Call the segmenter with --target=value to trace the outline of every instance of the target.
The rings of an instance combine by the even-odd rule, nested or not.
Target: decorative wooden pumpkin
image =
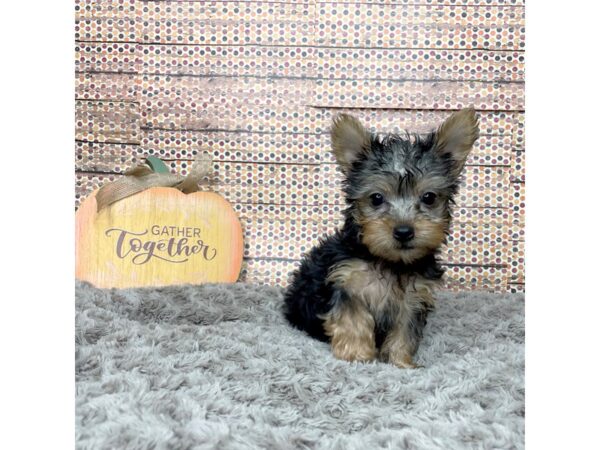
[[[243,249],[243,239],[241,225],[231,205],[218,194],[211,192],[196,192],[185,194],[171,187],[154,187],[116,202],[97,212],[96,191],[85,200],[76,213],[76,277],[103,288],[118,287],[160,286],[189,283],[194,284],[213,282],[233,282],[237,280],[241,268]]]

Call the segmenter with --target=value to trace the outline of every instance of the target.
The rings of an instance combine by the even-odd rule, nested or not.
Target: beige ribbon
[[[111,204],[152,187],[172,187],[186,194],[198,191],[200,179],[209,174],[212,168],[212,159],[208,153],[204,152],[197,157],[192,166],[188,175],[184,176],[178,174],[168,173],[159,173],[153,172],[151,168],[145,164],[139,165],[125,172],[125,176],[113,182],[107,184],[101,187],[96,194],[97,210],[98,212]]]

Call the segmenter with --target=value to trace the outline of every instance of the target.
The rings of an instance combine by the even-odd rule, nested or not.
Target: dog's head
[[[348,207],[348,215],[359,227],[362,241],[373,255],[391,261],[401,261],[408,264],[438,249],[444,242],[449,228],[453,198],[457,191],[461,171],[479,133],[477,116],[473,109],[464,109],[453,114],[435,131],[423,138],[408,135],[404,137],[389,134],[384,136],[370,134],[354,116],[342,114],[334,118],[331,132],[333,153],[345,177],[343,185]]]

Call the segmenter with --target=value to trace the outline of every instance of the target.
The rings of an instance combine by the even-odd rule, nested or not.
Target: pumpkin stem
[[[152,156],[148,156],[145,161],[155,173],[168,173],[169,171],[168,167],[166,166],[162,160],[156,157]]]

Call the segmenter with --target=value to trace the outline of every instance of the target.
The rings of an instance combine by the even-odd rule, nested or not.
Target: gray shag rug
[[[418,449],[507,449],[524,447],[524,303],[522,295],[478,293],[438,294],[438,308],[430,317],[416,361],[425,367],[406,371],[383,363],[350,363],[334,359],[328,346],[288,326],[281,314],[282,292],[280,288],[242,284],[168,287],[147,289],[103,290],[78,282],[76,286],[76,444],[80,449],[289,449],[296,448],[351,449],[403,448]]]

